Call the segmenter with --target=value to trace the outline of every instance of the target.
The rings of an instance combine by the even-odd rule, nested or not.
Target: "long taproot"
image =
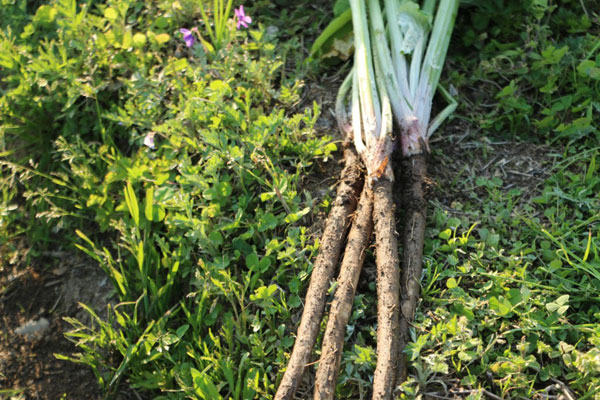
[[[400,276],[398,250],[395,221],[395,208],[392,196],[392,182],[387,179],[382,179],[374,186],[374,210],[373,210],[375,229],[377,276],[377,295],[378,299],[377,314],[377,362],[374,375],[373,390],[373,400],[391,400],[396,381],[396,373],[398,365],[398,350],[399,346],[398,323],[400,305],[399,280]]]
[[[398,384],[406,379],[408,371],[408,363],[403,353],[404,348],[410,341],[410,334],[409,330],[414,318],[415,311],[420,297],[420,282],[422,271],[423,252],[426,223],[426,214],[427,204],[425,198],[425,190],[427,163],[425,154],[417,154],[402,160],[401,169],[403,177],[403,184],[404,190],[402,202],[405,213],[402,241],[403,251],[401,285],[401,311],[399,325],[400,341],[399,345],[400,361]]]
[[[323,340],[321,355],[316,376],[314,395],[314,400],[334,400],[336,383],[339,371],[346,329],[349,320],[361,270],[371,238],[373,226],[372,212],[373,208],[373,195],[371,190],[365,186],[362,192],[348,238],[341,265],[336,289],[330,310],[326,329]]]

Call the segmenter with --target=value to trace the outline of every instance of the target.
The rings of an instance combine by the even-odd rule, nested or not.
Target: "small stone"
[[[15,328],[15,333],[19,335],[24,336],[27,338],[38,337],[42,335],[45,330],[49,327],[49,321],[43,317],[38,320],[30,320],[16,329]]]

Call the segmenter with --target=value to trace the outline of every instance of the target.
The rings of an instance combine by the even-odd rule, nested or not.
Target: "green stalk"
[[[375,146],[369,149],[369,159],[370,165],[367,164],[369,175],[378,170],[381,165],[391,158],[392,149],[391,142],[391,137],[393,126],[392,102],[398,103],[398,96],[393,94],[391,98],[388,94],[389,82],[388,77],[393,75],[393,69],[391,63],[391,59],[388,51],[382,52],[388,57],[382,57],[376,56],[374,60],[376,81],[381,101],[381,129],[379,133],[379,138]],[[379,8],[379,0],[369,0],[369,11],[370,9],[372,35],[376,46],[376,54],[380,54],[382,46],[386,51],[388,48],[385,42],[380,41],[379,34],[383,35],[383,21],[381,18],[381,11]],[[391,181],[392,175],[391,169],[388,164],[384,171]],[[381,19],[381,25],[372,21],[378,17]],[[383,62],[387,62],[388,74],[383,68]]]
[[[380,62],[381,58],[377,58],[375,61],[375,68],[378,86],[381,99],[382,108],[381,109],[381,127],[380,136],[377,144],[373,150],[373,162],[372,169],[377,170],[386,157],[390,158],[392,153],[391,136],[393,129],[393,124],[392,101],[386,88],[387,84],[386,80],[383,78],[385,75],[382,70]],[[391,173],[391,170],[388,165],[386,172]],[[369,0],[373,3],[380,0]]]
[[[381,9],[379,4],[379,0],[369,0],[369,13],[371,25],[371,35],[373,39],[374,47],[374,54],[376,74],[377,80],[382,80],[381,84],[378,84],[380,96],[383,96],[382,89],[388,91],[391,97],[389,99],[395,115],[399,116],[411,114],[410,102],[410,98],[406,98],[408,93],[400,91],[397,77],[395,73],[392,58],[391,59],[388,43],[385,34],[385,29]],[[397,121],[401,124],[401,120]]]
[[[367,144],[378,137],[381,119],[379,102],[373,68],[373,61],[367,21],[367,15],[364,0],[350,0],[355,42],[355,65],[357,73],[362,116]]]
[[[437,11],[429,44],[422,67],[421,74],[417,96],[416,114],[419,121],[423,124],[426,130],[429,120],[431,111],[433,95],[438,85],[449,44],[451,35],[458,10],[459,0],[441,0],[440,4]],[[424,139],[427,132],[423,132]]]
[[[207,31],[212,42],[215,47],[217,46],[216,41],[216,39],[211,26],[210,27],[210,22],[206,13],[203,6],[203,0],[201,0],[199,3],[201,15],[205,24],[206,28]]]
[[[221,28],[221,22],[223,19],[223,0],[215,0],[215,7],[214,12],[216,37],[220,40]]]
[[[354,136],[354,143],[357,153],[362,157],[365,151],[365,146],[362,137],[361,110],[361,107],[359,91],[358,78],[358,73],[356,68],[353,68],[352,102],[352,124]]]
[[[410,64],[410,75],[409,79],[410,93],[412,99],[415,99],[419,84],[421,65],[425,48],[426,41],[427,35],[425,34],[419,40],[413,51]]]
[[[220,0],[213,0],[213,8],[212,12],[213,12],[214,27],[215,37],[218,43],[214,43],[215,48],[220,48],[220,46],[218,42],[220,40],[219,33],[220,11],[219,4]],[[204,0],[200,0],[201,3]]]
[[[427,130],[427,139],[429,139],[432,135],[443,122],[447,118],[452,114],[458,105],[457,101],[453,98],[443,86],[439,85],[438,89],[444,98],[449,104],[431,121]]]
[[[425,12],[433,15],[435,8],[436,0],[425,0],[421,9]]]
[[[343,13],[339,16],[332,20],[315,41],[311,48],[310,53],[310,57],[314,57],[315,55],[330,38],[344,27],[347,23],[351,22],[352,16],[350,8]]]
[[[227,18],[230,14],[233,1],[234,0],[228,0],[225,12],[222,18],[221,23],[221,37],[223,36],[223,32],[225,32],[227,28]]]
[[[399,86],[402,93],[409,93],[408,72],[406,59],[400,49],[400,44],[403,40],[403,36],[398,24],[396,23],[389,23],[389,21],[396,21],[397,15],[399,14],[398,7],[398,0],[385,0],[385,10],[387,18],[391,45],[392,58],[394,66],[395,74],[399,83]]]
[[[345,139],[347,139],[347,135],[351,132],[352,128],[352,124],[348,124],[348,118],[346,110],[346,103],[345,105],[346,98],[351,89],[354,75],[354,68],[352,68],[340,87],[336,98],[335,111],[336,118],[338,125],[339,130],[343,133]]]

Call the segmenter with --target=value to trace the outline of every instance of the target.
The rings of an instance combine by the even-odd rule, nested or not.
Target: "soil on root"
[[[374,185],[374,205],[373,214],[376,245],[377,281],[377,363],[373,379],[373,399],[383,400],[392,398],[398,364],[398,354],[399,336],[398,323],[400,303],[400,289],[399,285],[400,277],[395,212],[395,207],[392,195],[392,183],[387,179],[382,179]]]
[[[422,271],[423,251],[425,234],[427,205],[425,198],[427,167],[427,155],[420,154],[403,159],[401,163],[401,171],[402,175],[401,184],[403,191],[402,206],[404,213],[402,237],[402,266],[400,290],[401,296],[401,311],[399,319],[399,335],[400,339],[399,348],[400,353],[399,382],[405,381],[407,374],[407,364],[406,359],[402,353],[403,349],[410,340],[410,334],[409,329],[414,317],[415,310],[420,297],[420,282]]]
[[[350,318],[358,281],[369,243],[370,243],[373,226],[373,193],[365,186],[357,207],[355,218],[349,233],[337,283],[338,284],[330,310],[321,350],[321,356],[317,371],[314,395],[314,399],[334,399],[335,391],[343,349],[346,327]]]
[[[90,368],[67,361],[58,360],[53,354],[71,356],[78,351],[74,345],[63,336],[71,327],[62,318],[67,315],[89,323],[89,316],[78,307],[77,302],[88,304],[102,315],[108,301],[111,290],[110,282],[98,267],[89,263],[83,257],[61,252],[51,252],[45,258],[45,267],[41,263],[24,268],[8,265],[0,266],[0,399],[3,393],[15,399],[55,400],[60,398],[77,399],[101,399],[101,390]],[[19,328],[29,321],[38,321],[42,318],[48,321],[48,327],[28,336],[18,334]]]

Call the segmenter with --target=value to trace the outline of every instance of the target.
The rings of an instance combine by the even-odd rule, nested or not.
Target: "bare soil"
[[[476,186],[474,178],[478,177],[489,178],[499,178],[503,181],[499,190],[522,189],[521,203],[525,203],[540,193],[542,184],[550,175],[552,166],[562,158],[553,147],[524,142],[496,140],[492,141],[480,132],[472,130],[458,122],[440,132],[440,136],[432,141],[431,148],[433,152],[428,161],[428,184],[433,192],[433,197],[440,206],[451,213],[461,214],[459,203],[487,195],[485,188]]]
[[[78,301],[87,304],[103,315],[111,293],[112,286],[100,268],[92,264],[82,256],[63,252],[51,252],[34,264],[23,267],[8,264],[0,265],[0,398],[54,400],[63,398],[72,399],[101,399],[101,390],[90,368],[67,361],[58,360],[53,354],[71,355],[77,352],[76,346],[63,336],[71,327],[62,318],[66,316],[75,317],[88,324],[89,318],[78,305]],[[30,336],[20,335],[14,331],[30,320],[37,321],[44,317],[49,323],[48,328]]]

